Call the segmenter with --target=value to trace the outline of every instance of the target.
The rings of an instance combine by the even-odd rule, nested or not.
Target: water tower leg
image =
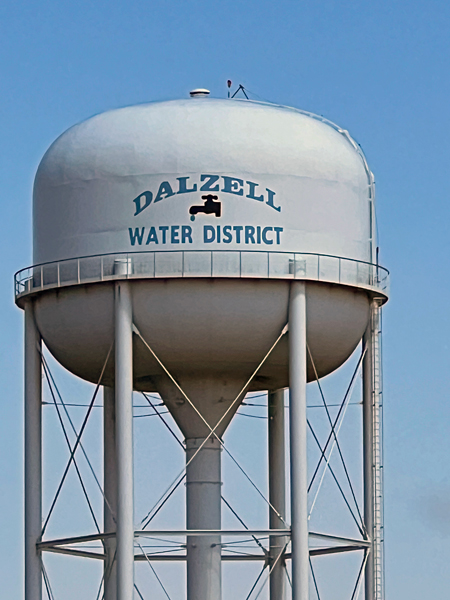
[[[306,408],[307,357],[306,348],[306,303],[305,284],[299,281],[295,281],[291,283],[289,317],[289,367],[290,389],[290,450],[291,472],[291,512],[292,558],[292,600],[309,600],[309,557],[308,534],[307,489],[307,431]]]
[[[210,438],[202,449],[187,467],[186,486],[187,520],[187,529],[208,530],[217,530],[221,528],[221,448],[217,438]],[[187,540],[187,600],[221,600],[221,536],[189,536]],[[186,439],[186,456],[188,462],[205,439]]]
[[[284,389],[268,392],[268,432],[269,438],[268,442],[269,456],[269,502],[285,520],[286,517],[285,510],[285,429],[284,406]],[[270,600],[285,600],[285,562],[283,557],[278,558],[286,542],[285,538],[272,536],[270,540],[270,550],[271,566],[277,561],[270,575]],[[284,529],[286,526],[273,509],[269,507],[269,529]]]
[[[132,334],[132,305],[129,284],[125,280],[115,283],[115,387],[117,479],[117,600],[133,600],[134,592],[134,513],[133,490],[133,379]]]
[[[117,500],[117,467],[115,433],[116,422],[115,415],[115,389],[104,386],[103,401],[103,424],[104,442],[103,446],[104,458],[104,492],[105,496],[104,507],[104,533],[116,532]],[[105,540],[104,545],[105,550],[104,573],[104,600],[117,600],[117,573],[116,550],[116,538],[110,538]]]
[[[29,301],[26,305],[25,310],[25,403],[24,411],[25,423],[25,446],[24,451],[25,457],[25,600],[42,600],[42,585],[41,558],[36,546],[41,537],[42,521],[42,390],[41,339],[35,323],[33,303]]]

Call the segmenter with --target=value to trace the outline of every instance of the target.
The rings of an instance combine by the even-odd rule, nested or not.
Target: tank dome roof
[[[34,246],[35,264],[88,255],[137,250],[132,233],[136,227],[186,225],[191,250],[211,249],[202,226],[255,227],[255,238],[250,235],[248,244],[257,244],[253,249],[322,253],[371,262],[373,242],[370,228],[371,176],[362,153],[346,133],[314,116],[295,109],[252,101],[215,99],[206,97],[131,106],[97,115],[69,129],[54,142],[43,158],[37,172],[34,191]],[[203,192],[219,193],[216,200],[221,206],[221,220],[214,220],[211,205],[205,208]],[[239,236],[224,241],[217,229],[214,244],[220,237],[227,250],[238,249]],[[177,250],[178,241],[162,243],[154,237],[159,250]],[[191,208],[194,204],[202,214],[193,225]],[[264,228],[272,235],[262,238],[260,234]]]
[[[244,164],[267,173],[290,174],[301,169],[302,175],[335,179],[367,179],[364,165],[360,155],[344,136],[325,122],[298,110],[286,107],[250,101],[197,98],[137,105],[105,112],[74,126],[60,136],[47,151],[38,169],[37,182],[50,177],[53,182],[66,181],[83,176],[90,178],[101,176],[193,172],[201,165],[203,170],[221,171],[225,157],[228,169],[241,170]]]

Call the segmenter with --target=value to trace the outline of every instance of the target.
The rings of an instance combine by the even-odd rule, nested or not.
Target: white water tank
[[[307,280],[307,340],[319,377],[332,372],[350,356],[362,337],[368,322],[370,300],[374,295],[386,299],[386,272],[375,264],[373,177],[359,148],[346,132],[317,117],[294,109],[250,101],[213,99],[202,97],[128,107],[95,116],[63,133],[47,151],[38,169],[34,190],[34,267],[17,275],[18,304],[33,294],[37,324],[49,350],[69,371],[96,383],[114,336],[113,280],[124,276],[132,282],[133,318],[138,330],[185,390],[193,394],[211,394],[211,403],[233,399],[287,323],[290,280]],[[165,393],[165,375],[137,336],[134,341],[134,388]],[[288,386],[288,350],[286,334],[254,379],[250,389],[275,389]],[[109,360],[103,382],[112,384],[114,360]],[[315,377],[309,363],[309,379]]]

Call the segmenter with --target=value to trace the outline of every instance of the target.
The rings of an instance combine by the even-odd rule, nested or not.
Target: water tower
[[[342,365],[364,339],[364,509],[365,535],[359,546],[365,554],[365,600],[382,600],[379,433],[380,373],[378,322],[380,306],[387,300],[387,272],[378,265],[375,235],[374,180],[362,152],[347,132],[320,117],[291,108],[244,100],[209,99],[207,90],[196,90],[190,99],[140,105],[102,113],[64,132],[48,150],[39,166],[34,187],[34,265],[16,274],[16,302],[25,312],[25,600],[42,599],[41,553],[52,544],[42,536],[41,481],[41,340],[64,368],[104,389],[104,531],[91,539],[102,539],[109,576],[104,593],[105,600],[132,600],[134,592],[133,442],[132,391],[158,392],[186,439],[186,552],[188,600],[221,600],[221,438],[247,391],[263,390],[270,392],[270,552],[272,600],[287,598],[278,568],[286,559],[292,562],[292,599],[308,600],[309,557],[307,509],[306,382],[328,375]],[[285,511],[283,404],[279,390],[289,388],[290,444],[290,516]]]

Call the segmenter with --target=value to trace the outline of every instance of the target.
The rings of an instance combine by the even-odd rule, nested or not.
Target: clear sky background
[[[186,97],[193,87],[207,87],[217,97],[225,97],[228,78],[254,92],[254,97],[311,110],[347,128],[363,148],[376,178],[380,260],[392,273],[391,300],[384,312],[386,543],[387,599],[447,598],[450,585],[450,409],[449,405],[450,365],[448,303],[449,240],[450,84],[450,4],[443,1],[265,1],[228,2],[115,0],[79,1],[18,0],[0,4],[0,62],[2,89],[0,99],[1,288],[0,301],[1,346],[0,461],[0,596],[20,599],[22,592],[22,445],[22,313],[13,305],[13,272],[31,264],[31,191],[34,174],[40,158],[51,142],[70,125],[104,110],[145,101]]]

